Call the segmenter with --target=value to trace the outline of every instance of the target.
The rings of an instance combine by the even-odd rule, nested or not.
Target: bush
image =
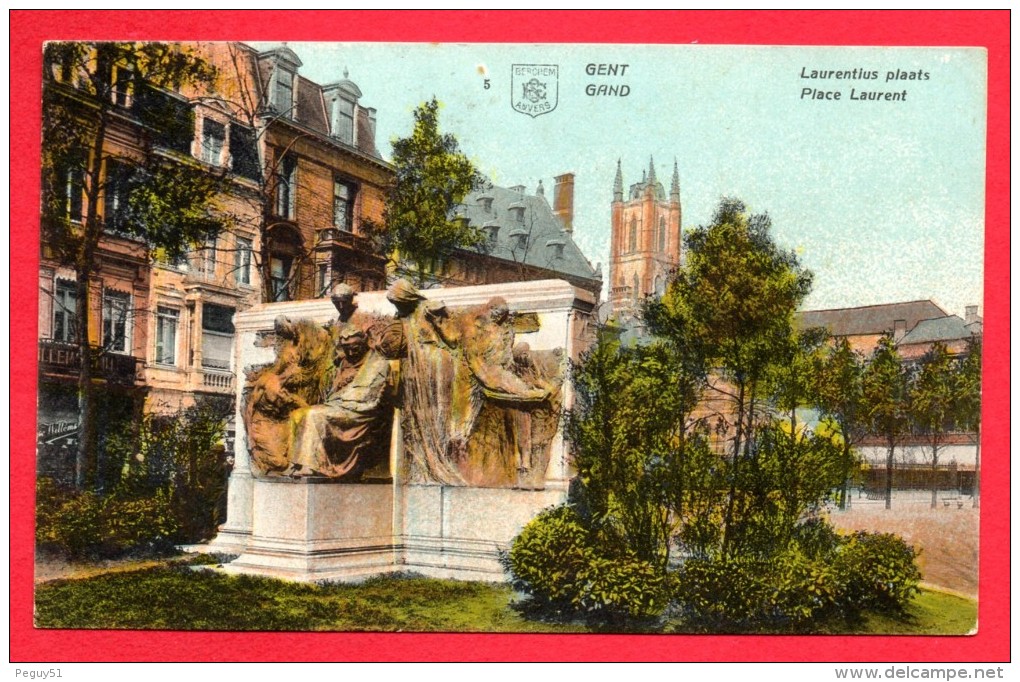
[[[687,560],[673,577],[672,595],[683,615],[694,624],[716,629],[745,630],[758,628],[793,629],[829,618],[857,619],[864,610],[902,611],[918,593],[917,584],[920,579],[915,550],[894,534],[858,532],[848,537],[837,535],[824,520],[812,520],[796,527],[793,546],[767,559],[742,556],[737,557]]]
[[[172,539],[177,530],[168,492],[158,491],[152,498],[123,498],[116,496],[103,497],[93,492],[79,492],[58,489],[49,479],[41,479],[38,486],[36,540],[40,548],[56,550],[74,559],[112,557],[135,551],[162,552],[172,548]]]
[[[226,418],[232,408],[230,403],[218,403],[206,400],[175,415],[148,414],[117,439],[111,439],[111,450],[116,450],[116,459],[124,463],[114,494],[122,498],[150,498],[161,491],[168,495],[175,522],[174,540],[178,543],[193,543],[213,537],[222,515],[228,473],[227,454],[221,444]]]
[[[919,592],[918,585],[922,575],[916,564],[918,552],[898,536],[890,533],[872,533],[860,531],[848,537],[834,553],[833,568],[838,577],[842,591],[842,600],[847,607],[859,610],[868,609],[901,612]]]
[[[793,551],[770,559],[730,558],[688,560],[675,575],[673,595],[683,616],[693,624],[709,628],[737,631],[761,628],[784,629],[797,628],[833,610],[838,600],[838,589],[832,571],[823,565],[812,561],[800,552]]]
[[[639,559],[626,549],[605,547],[587,527],[582,519],[570,506],[561,506],[544,511],[531,521],[514,540],[505,562],[515,588],[530,595],[538,606],[559,610],[568,614],[602,616],[610,620],[621,618],[649,618],[661,614],[667,605],[666,578],[650,564]]]

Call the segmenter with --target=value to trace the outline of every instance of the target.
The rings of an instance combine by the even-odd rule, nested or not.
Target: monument
[[[562,436],[562,415],[572,402],[569,367],[591,342],[595,301],[590,293],[559,280],[419,291],[402,279],[385,291],[356,294],[339,284],[329,300],[264,304],[235,316],[234,366],[245,373],[238,389],[234,469],[229,482],[228,517],[209,549],[238,555],[224,570],[305,580],[350,579],[398,571],[473,580],[503,580],[499,556],[522,527],[541,510],[565,500],[570,476],[569,452]]]

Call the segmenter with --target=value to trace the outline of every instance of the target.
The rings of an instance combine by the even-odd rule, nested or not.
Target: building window
[[[176,352],[177,334],[179,319],[179,310],[158,305],[156,319],[155,362],[162,365],[176,365]]]
[[[659,223],[658,246],[659,252],[665,252],[666,248],[666,237],[667,235],[666,222],[664,217],[660,217]]]
[[[633,252],[637,251],[638,237],[637,220],[633,215],[630,221],[629,238],[629,251]]]
[[[123,107],[127,107],[131,105],[131,101],[133,77],[133,72],[128,68],[124,66],[116,66],[113,70],[113,75],[111,93],[111,98],[114,104]]]
[[[334,226],[338,229],[349,232],[353,231],[353,211],[355,192],[355,186],[339,179],[334,179]]]
[[[102,323],[103,327],[103,346],[106,351],[117,353],[130,353],[129,341],[130,337],[129,328],[130,303],[131,299],[130,294],[122,292],[106,290],[103,297]]]
[[[342,97],[338,97],[333,100],[334,118],[333,123],[334,137],[347,144],[354,145],[354,136],[355,102]]]
[[[328,289],[330,284],[329,267],[327,263],[319,263],[317,270],[317,289],[320,297],[326,295]]]
[[[239,284],[243,284],[247,285],[251,284],[251,268],[253,249],[253,245],[252,240],[239,237],[236,240],[235,263],[235,281]]]
[[[234,330],[232,319],[235,312],[235,308],[207,303],[202,306],[202,366],[215,369],[229,369],[231,352]]]
[[[197,270],[201,275],[212,276],[216,275],[217,252],[217,238],[213,237],[207,241],[203,247],[198,251],[197,258]]]
[[[287,155],[282,158],[276,175],[276,212],[279,217],[287,219],[294,219],[297,169],[297,161],[293,156]]]
[[[74,282],[58,280],[55,287],[54,306],[53,340],[70,343],[77,341],[76,298],[76,286]]]
[[[104,212],[105,228],[112,230],[121,230],[126,227],[126,221],[128,212],[129,180],[131,172],[129,167],[125,163],[110,159],[106,163],[106,180],[104,188]]]
[[[217,166],[222,165],[222,155],[226,140],[226,125],[207,118],[204,118],[202,128],[201,153],[202,162]]]
[[[288,285],[289,285],[290,273],[292,260],[290,257],[277,255],[270,258],[270,271],[272,300],[275,302],[290,300]]]
[[[84,181],[84,169],[76,164],[60,172],[59,176],[62,187],[63,211],[64,216],[70,221],[81,222],[83,217]]]
[[[231,160],[231,165],[233,172],[246,178],[257,181],[262,178],[257,146],[256,135],[253,129],[236,123],[231,123],[229,139],[229,152]]]
[[[289,118],[295,118],[293,108],[294,74],[286,69],[278,66],[275,73],[276,79],[274,94],[274,106],[277,112],[282,115]]]

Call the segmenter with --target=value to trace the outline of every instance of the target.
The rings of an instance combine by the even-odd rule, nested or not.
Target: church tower
[[[650,160],[649,169],[643,173],[642,181],[631,185],[625,195],[621,165],[619,160],[613,190],[610,270],[610,299],[613,315],[618,318],[636,315],[641,299],[650,295],[663,293],[669,274],[680,264],[681,246],[681,210],[678,167],[675,161],[668,199],[661,183],[657,181],[654,160]]]

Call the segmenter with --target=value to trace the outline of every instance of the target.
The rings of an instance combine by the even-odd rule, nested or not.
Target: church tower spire
[[[682,245],[678,163],[675,158],[669,193],[657,179],[654,157],[650,156],[648,165],[642,170],[641,182],[632,184],[630,194],[625,196],[622,173],[622,160],[618,160],[615,177],[613,200],[611,208],[610,273],[610,302],[614,316],[620,320],[638,320],[642,298],[663,294],[672,273],[680,263]]]
[[[613,202],[619,202],[623,200],[623,184],[621,164],[621,160],[618,158],[617,168],[615,178],[613,191],[614,193]]]
[[[670,200],[677,202],[679,201],[680,188],[679,187],[679,177],[677,161],[674,158],[674,165],[670,193]]]

